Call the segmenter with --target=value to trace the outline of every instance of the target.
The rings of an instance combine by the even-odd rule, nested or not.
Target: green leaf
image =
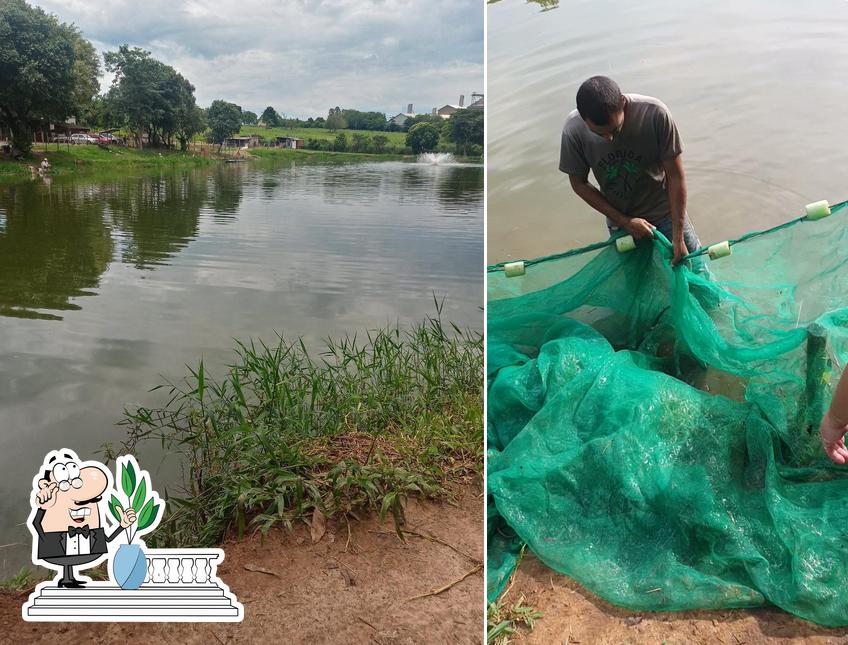
[[[147,490],[146,489],[146,480],[142,478],[138,486],[135,496],[132,501],[132,506],[138,515],[145,502]]]
[[[118,499],[113,494],[108,504],[109,509],[114,518],[119,522],[121,521],[121,517],[117,510],[119,508],[123,508],[120,503]]]
[[[144,524],[139,526],[140,530],[148,527],[155,521],[158,516],[160,507],[158,504],[153,504],[150,512],[149,516]]]
[[[129,461],[122,465],[122,486],[124,494],[129,498],[135,489],[136,483],[136,474],[132,463]]]
[[[382,503],[381,508],[378,514],[380,521],[384,521],[387,513],[394,503],[397,496],[397,492],[393,491],[385,496]]]
[[[152,522],[155,515],[153,512],[154,507],[153,502],[153,498],[150,498],[139,513],[137,519],[138,531],[147,528]]]

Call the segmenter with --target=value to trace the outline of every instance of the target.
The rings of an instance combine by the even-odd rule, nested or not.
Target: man
[[[106,471],[93,462],[82,464],[74,452],[66,450],[54,451],[47,458],[42,477],[36,481],[35,504],[36,511],[31,517],[31,531],[37,540],[37,559],[63,570],[63,576],[58,582],[58,587],[80,588],[86,582],[75,579],[73,573],[74,567],[84,564],[91,566],[104,559],[108,551],[106,544],[136,521],[136,513],[132,508],[118,510],[122,522],[108,536],[102,526],[99,507],[102,496],[109,486],[109,480]]]
[[[686,213],[686,187],[682,159],[682,145],[678,131],[666,106],[657,99],[636,94],[623,95],[615,81],[603,76],[595,76],[585,81],[576,94],[577,109],[569,114],[562,132],[559,170],[568,174],[573,190],[593,208],[606,216],[610,235],[623,230],[637,239],[651,237],[656,227],[673,243],[674,263],[701,246]],[[587,182],[590,168],[601,190]]]

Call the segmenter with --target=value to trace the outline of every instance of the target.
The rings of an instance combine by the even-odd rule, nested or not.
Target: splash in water
[[[417,157],[417,162],[421,164],[434,165],[439,165],[452,164],[456,163],[454,156],[450,153],[422,153]]]

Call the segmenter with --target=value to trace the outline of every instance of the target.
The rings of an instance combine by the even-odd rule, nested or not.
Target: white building
[[[417,115],[413,110],[413,104],[409,104],[406,113],[400,113],[388,119],[388,123],[392,123],[400,127],[403,127],[406,121],[410,118],[417,116]]]

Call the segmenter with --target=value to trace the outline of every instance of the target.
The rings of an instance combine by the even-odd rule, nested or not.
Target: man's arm
[[[579,196],[590,206],[613,221],[617,226],[627,231],[636,239],[652,236],[654,227],[645,219],[627,217],[610,204],[602,193],[588,182],[588,177],[582,177],[577,175],[569,174],[570,184],[575,193]]]
[[[668,195],[671,211],[673,237],[672,241],[674,252],[673,263],[677,263],[691,251],[686,247],[683,235],[684,218],[686,211],[686,204],[687,196],[685,178],[682,159],[682,155],[678,153],[675,157],[663,161],[663,166],[666,174]]]
[[[838,383],[832,400],[828,410],[821,421],[820,430],[822,444],[826,453],[831,460],[838,464],[845,464],[848,460],[848,449],[845,445],[844,436],[848,427],[848,367],[843,372]]]

